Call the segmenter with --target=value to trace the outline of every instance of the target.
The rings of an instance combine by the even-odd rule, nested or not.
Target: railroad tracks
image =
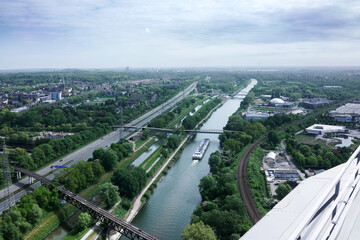
[[[238,188],[242,199],[244,201],[245,205],[246,208],[251,221],[252,221],[254,225],[256,223],[260,220],[262,216],[258,209],[254,200],[252,197],[249,186],[247,180],[247,168],[250,155],[259,144],[266,139],[266,137],[262,137],[252,144],[245,152],[242,157],[238,166],[237,173]]]
[[[266,135],[253,143],[245,152],[241,158],[238,166],[237,173],[238,189],[240,193],[242,200],[243,200],[248,213],[249,217],[253,224],[256,224],[262,217],[262,216],[258,209],[255,201],[252,196],[247,180],[247,168],[250,156],[254,150],[262,141],[266,140]],[[276,133],[284,130],[291,126],[297,125],[309,119],[309,117],[297,121],[290,125],[277,130]]]

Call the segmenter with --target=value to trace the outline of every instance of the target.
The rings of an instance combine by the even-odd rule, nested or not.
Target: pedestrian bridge
[[[236,133],[240,133],[240,131],[222,130],[209,130],[205,129],[193,130],[186,130],[174,129],[158,128],[142,126],[136,126],[126,125],[122,126],[118,125],[117,126],[113,126],[111,127],[116,128],[124,130],[132,129],[133,130],[148,130],[156,132],[173,133],[179,132],[192,133],[197,133],[216,134],[221,134],[227,132]]]
[[[120,232],[124,236],[133,240],[137,239],[142,240],[156,240],[156,238],[136,227],[103,209],[86,200],[75,194],[63,187],[57,187],[61,198],[82,210],[88,213],[94,218],[99,220],[103,222],[107,222],[108,226],[116,231]],[[14,167],[15,171],[23,173],[29,176],[38,180],[43,184],[47,185],[51,185],[52,181],[43,176],[23,168],[19,167]]]

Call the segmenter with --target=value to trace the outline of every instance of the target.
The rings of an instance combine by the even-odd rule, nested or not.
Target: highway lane
[[[57,165],[63,165],[70,166],[76,163],[81,160],[86,160],[91,157],[94,150],[101,148],[105,148],[110,147],[111,143],[118,142],[120,138],[123,138],[135,130],[121,131],[121,137],[119,130],[115,130],[99,139],[68,155],[57,161],[52,163],[36,172],[41,175],[45,175],[49,173],[54,170],[50,166]],[[176,96],[136,119],[127,124],[132,125],[142,126],[149,122],[156,117],[176,104],[180,101],[192,91],[196,88],[196,82],[187,87],[184,91],[179,92]],[[13,193],[24,187],[27,184],[29,184],[29,178],[25,178],[20,181],[11,185],[10,192]],[[20,200],[21,196],[26,193],[33,190],[41,184],[39,183],[35,183],[23,190],[13,195],[16,202]],[[0,213],[5,210],[7,201],[0,202]],[[0,191],[0,199],[4,198],[6,195],[6,190],[4,189]],[[47,177],[50,179],[53,179],[55,175],[51,174]],[[58,170],[53,171],[57,172]]]

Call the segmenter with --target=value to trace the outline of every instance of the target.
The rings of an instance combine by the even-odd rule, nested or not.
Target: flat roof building
[[[310,134],[316,134],[318,135],[326,133],[344,133],[346,132],[346,128],[343,126],[326,125],[320,124],[315,124],[307,128],[306,129],[305,131]]]
[[[269,174],[272,174],[276,177],[274,178],[287,179],[294,178],[298,178],[299,174],[298,174],[297,170],[289,169],[268,169]]]
[[[360,117],[360,104],[358,103],[348,103],[344,105],[336,109],[337,110],[330,111],[330,115],[332,116],[334,120],[345,122],[358,122]]]
[[[302,101],[302,106],[309,109],[314,109],[322,107],[328,104],[329,104],[329,100],[325,98],[313,98],[311,99],[306,99]]]
[[[262,112],[249,112],[245,113],[245,120],[258,119],[267,119],[270,115],[270,114]]]

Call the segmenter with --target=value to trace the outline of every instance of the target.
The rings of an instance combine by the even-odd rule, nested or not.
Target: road
[[[76,163],[81,160],[86,160],[92,157],[93,151],[100,148],[105,148],[110,147],[111,143],[118,142],[120,138],[123,138],[135,130],[122,131],[116,130],[74,152],[68,155],[57,161],[52,163],[36,172],[41,175],[45,175],[53,171],[47,178],[52,179],[54,178],[54,173],[59,170],[53,170],[50,166],[57,165],[63,165],[70,166]],[[127,124],[131,126],[135,125],[140,126],[144,125],[149,122],[156,117],[176,104],[180,101],[192,91],[196,88],[197,82],[195,82],[175,96],[169,100],[143,115]],[[30,191],[32,191],[41,184],[37,182],[13,195],[15,202],[19,201],[23,195]],[[19,190],[29,183],[29,179],[25,178],[18,182],[11,185],[10,192],[13,193]],[[0,203],[0,213],[6,209],[6,204],[7,200]],[[2,200],[6,195],[6,190],[4,189],[0,191],[0,196]]]

